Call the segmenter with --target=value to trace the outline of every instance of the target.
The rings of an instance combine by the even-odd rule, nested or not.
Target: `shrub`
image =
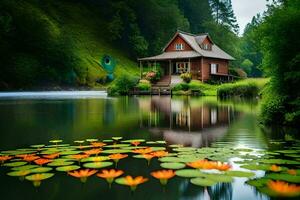
[[[130,90],[132,90],[137,83],[138,81],[138,77],[132,76],[127,74],[123,74],[118,78],[117,78],[113,86],[109,88],[109,94],[112,95],[128,95]]]
[[[151,71],[147,72],[143,74],[145,79],[151,82],[152,83],[153,83],[159,80],[161,77],[160,71]]]
[[[189,83],[192,79],[192,75],[189,73],[182,73],[180,76],[183,80],[185,83]]]
[[[137,86],[140,91],[149,91],[151,87],[151,85],[149,81],[147,80],[142,80],[144,79],[140,80]]]

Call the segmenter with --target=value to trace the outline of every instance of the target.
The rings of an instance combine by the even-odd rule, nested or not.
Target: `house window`
[[[204,50],[211,50],[211,45],[209,44],[203,44],[202,47]]]
[[[176,73],[179,74],[185,73],[190,71],[189,68],[189,63],[187,62],[177,62],[176,65]]]
[[[218,64],[211,64],[211,74],[217,74],[218,70]]]
[[[183,50],[184,46],[184,44],[180,43],[176,44],[175,45],[175,49],[178,50]]]

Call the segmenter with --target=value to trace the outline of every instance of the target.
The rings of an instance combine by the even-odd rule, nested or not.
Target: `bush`
[[[183,73],[180,75],[181,79],[184,79],[182,80],[186,83],[190,83],[190,82],[192,79],[192,75],[189,73]]]
[[[109,94],[112,95],[128,95],[130,90],[132,90],[137,83],[138,81],[138,77],[133,76],[126,74],[124,74],[117,78],[113,86],[109,88]]]
[[[151,89],[151,85],[149,81],[147,80],[142,80],[144,79],[140,80],[137,86],[137,88],[141,91],[149,91]]]
[[[154,83],[160,79],[161,77],[160,71],[148,71],[150,72],[143,73],[145,79],[151,82],[152,83]]]

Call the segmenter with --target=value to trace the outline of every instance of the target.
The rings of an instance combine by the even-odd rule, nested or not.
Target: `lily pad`
[[[216,182],[220,182],[225,183],[232,182],[233,180],[232,176],[228,176],[223,174],[209,174],[205,177],[208,179],[212,180]]]
[[[24,178],[30,181],[34,181],[47,179],[52,177],[53,175],[54,177],[54,173],[43,173],[39,174],[36,174],[27,176]],[[39,176],[37,179],[37,175]]]
[[[24,166],[15,167],[11,168],[11,170],[20,171],[28,170],[38,167],[37,165],[22,165]]]
[[[198,150],[196,148],[190,147],[182,147],[178,148],[174,148],[173,151],[182,152],[184,152],[189,151],[187,152]]]
[[[166,163],[162,163],[159,165],[163,168],[170,169],[181,169],[185,167],[185,164],[176,162],[164,162]]]
[[[132,151],[128,149],[107,149],[109,150],[104,150],[100,153],[108,154],[112,154],[123,153],[128,153]]]
[[[255,164],[245,164],[247,165],[242,165],[239,167],[251,170],[269,170],[271,166],[272,165],[260,164],[261,165]]]
[[[64,151],[59,154],[61,155],[73,155],[81,153],[81,151]]]
[[[67,161],[56,161],[56,160],[52,162],[47,164],[49,166],[55,166],[53,167],[60,166],[64,166],[71,165],[75,162]]]
[[[20,162],[15,162],[7,163],[3,164],[3,166],[12,167],[17,167],[22,166],[27,164],[27,162],[18,161]]]
[[[107,167],[113,165],[113,162],[93,162],[91,163],[86,163],[82,165],[86,168],[88,168],[97,169]]]
[[[150,148],[154,151],[163,151],[167,149],[164,147],[152,147]]]
[[[28,170],[32,173],[43,173],[51,171],[53,169],[50,167],[39,167],[35,168]]]
[[[175,174],[178,176],[188,178],[200,177],[204,177],[207,175],[199,170],[195,169],[182,169],[180,170],[176,170]]]
[[[160,160],[158,161],[163,162],[174,162],[172,163],[177,162],[181,162],[181,159],[177,157],[163,157],[158,159]]]
[[[191,183],[198,186],[204,186],[202,187],[208,186],[212,186],[218,183],[214,181],[209,179],[203,178],[194,178],[190,180]]]
[[[255,176],[255,173],[251,172],[241,171],[228,171],[224,173],[229,176],[240,177],[251,177]]]
[[[290,182],[295,183],[300,183],[300,176],[298,175],[292,175],[284,173],[270,173],[272,174],[268,174],[264,177],[267,178],[275,180],[278,180]]]
[[[112,144],[114,145],[109,145],[103,146],[106,148],[114,148],[127,147],[131,145],[129,144]]]
[[[143,142],[146,140],[142,139],[132,139],[130,140],[125,140],[120,142],[125,143],[138,142]]]
[[[81,162],[101,162],[106,160],[110,160],[111,159],[107,156],[97,156],[95,157],[90,157],[82,159]]]
[[[66,172],[75,170],[80,169],[80,166],[74,165],[69,165],[71,166],[66,166],[58,167],[57,166],[56,171]]]
[[[247,184],[255,187],[262,187],[266,185],[270,179],[264,178],[260,178],[258,179],[254,179],[246,181]]]
[[[87,142],[97,142],[99,140],[97,139],[86,139]]]
[[[31,173],[29,170],[19,170],[17,171],[13,171],[6,174],[9,176],[21,176],[19,177],[25,176]]]

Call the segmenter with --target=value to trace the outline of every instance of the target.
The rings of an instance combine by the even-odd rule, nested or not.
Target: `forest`
[[[270,77],[271,81],[264,93],[262,117],[266,123],[272,123],[279,120],[289,124],[299,124],[300,114],[299,66],[300,58],[299,48],[300,12],[300,0],[277,0],[269,1],[268,9],[265,13],[255,16],[244,30],[240,30],[232,6],[231,0],[99,0],[1,0],[0,5],[0,90],[12,90],[54,87],[58,86],[77,87],[81,86],[98,87],[105,86],[106,71],[101,67],[101,58],[105,55],[110,55],[117,60],[116,78],[122,74],[129,73],[135,75],[139,73],[136,60],[139,57],[157,54],[178,29],[193,33],[209,33],[214,42],[237,59],[230,65],[232,73],[246,73],[248,77]]]

